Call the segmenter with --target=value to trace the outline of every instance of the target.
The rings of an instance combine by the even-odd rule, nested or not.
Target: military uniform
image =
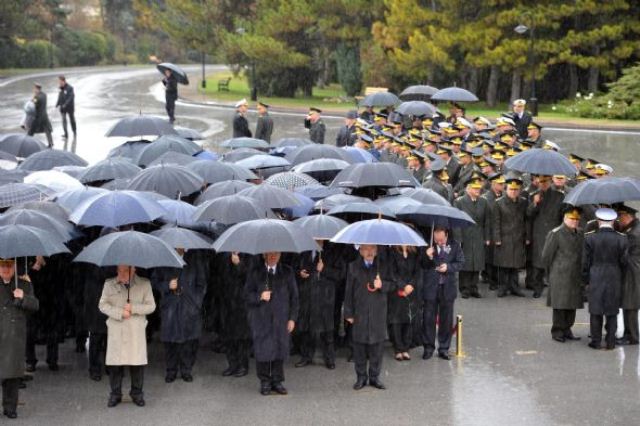
[[[244,137],[252,137],[252,134],[249,128],[248,122],[246,118],[241,113],[237,112],[236,113],[233,120],[233,138]]]
[[[625,270],[622,291],[622,306],[624,317],[624,338],[630,344],[638,344],[639,339],[638,326],[638,309],[640,309],[640,221],[636,218],[624,231],[628,239],[628,251],[627,266]]]
[[[494,264],[499,268],[498,277],[500,291],[498,296],[503,296],[510,292],[515,295],[522,296],[518,283],[518,269],[525,267],[525,253],[527,229],[526,224],[526,211],[528,203],[524,198],[519,197],[514,201],[505,195],[497,200],[492,214],[493,226],[493,239],[495,243],[494,256]]]
[[[263,140],[269,143],[271,142],[271,137],[273,130],[273,121],[269,114],[265,113],[264,115],[260,115],[258,118],[256,127],[255,138]]]
[[[326,131],[326,127],[323,121],[320,119],[315,122],[310,124],[309,131],[309,139],[315,143],[320,144],[324,144],[325,135]]]

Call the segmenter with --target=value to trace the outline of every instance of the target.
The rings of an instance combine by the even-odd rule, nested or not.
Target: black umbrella
[[[293,191],[303,195],[311,199],[316,201],[324,199],[332,195],[343,194],[343,190],[340,188],[329,188],[325,186],[320,184],[310,185],[302,187],[297,188]]]
[[[338,173],[349,165],[347,161],[336,159],[328,159],[317,159],[301,163],[293,167],[292,171],[306,174],[322,182],[330,181],[333,180]]]
[[[399,98],[404,101],[426,101],[428,102],[431,98],[439,89],[431,86],[425,85],[414,85],[408,87],[401,92]]]
[[[343,160],[352,163],[351,158],[346,151],[334,146],[321,144],[313,144],[299,147],[285,156],[286,159],[293,165],[297,165],[309,161],[317,159],[328,158]]]
[[[94,165],[87,168],[82,172],[78,178],[83,183],[120,179],[128,179],[133,177],[139,173],[141,169],[130,161],[122,158],[114,157],[116,158],[108,158],[99,162]]]
[[[175,199],[178,197],[187,196],[200,190],[204,184],[204,180],[199,176],[184,167],[175,165],[160,165],[148,168],[144,170],[131,180],[128,189],[142,191],[149,191],[156,192],[170,198]]]
[[[387,208],[370,202],[355,202],[339,205],[334,207],[327,212],[328,215],[340,217],[344,218],[352,222],[360,220],[370,219],[380,217],[392,219],[395,219],[395,214]]]
[[[331,187],[342,187],[353,188],[376,187],[382,188],[397,187],[414,187],[418,186],[412,175],[405,169],[395,163],[385,162],[378,162],[376,163],[359,163],[350,165],[339,173],[331,184]]]
[[[128,141],[114,148],[109,152],[107,156],[108,158],[121,157],[129,160],[133,163],[135,162],[142,151],[151,143],[150,141],[141,139],[142,140],[138,140]]]
[[[266,153],[257,149],[253,148],[240,148],[235,150],[234,150],[223,155],[223,161],[228,162],[234,162],[248,158],[252,156],[259,155],[266,155]]]
[[[299,205],[300,203],[293,193],[287,190],[277,187],[269,185],[255,185],[239,192],[238,194],[256,199],[264,206],[268,208],[273,208],[280,209]]]
[[[206,201],[199,205],[192,218],[195,221],[213,221],[225,225],[230,225],[251,220],[274,217],[273,213],[256,199],[240,195],[228,195]]]
[[[325,240],[331,239],[334,235],[349,224],[345,221],[336,217],[322,214],[303,217],[293,221],[308,232],[314,239]]]
[[[188,78],[186,72],[176,65],[172,63],[164,62],[166,63],[161,63],[156,65],[157,68],[164,76],[165,70],[170,70],[180,84],[187,85],[189,84]]]
[[[176,126],[175,125],[174,129],[180,137],[193,141],[200,140],[204,140],[205,138],[200,132],[194,129],[184,127]]]
[[[430,189],[422,188],[412,188],[404,189],[400,189],[402,194],[408,197],[419,201],[424,204],[434,204],[439,205],[450,206],[450,202],[436,192]]]
[[[292,222],[274,219],[258,219],[237,224],[225,231],[214,243],[213,248],[219,252],[241,252],[255,255],[270,252],[285,252],[298,253],[315,250],[320,251],[320,248],[311,235],[307,233],[305,229]]]
[[[235,180],[231,180],[227,181],[222,181],[209,186],[196,200],[196,206],[206,201],[215,199],[223,196],[234,195],[247,188],[254,186],[254,185],[245,181]]]
[[[0,151],[4,151],[17,157],[25,158],[35,153],[46,149],[45,144],[33,137],[23,133],[10,133],[6,134],[0,135]]]
[[[479,100],[476,95],[467,90],[461,88],[455,87],[450,87],[441,89],[431,96],[431,100],[443,101],[460,102],[475,102]]]
[[[507,169],[534,174],[543,175],[559,175],[574,176],[577,172],[575,166],[565,157],[556,151],[536,148],[519,153],[513,157],[506,160],[504,165]]]
[[[160,239],[172,247],[186,250],[207,249],[212,249],[213,240],[202,234],[188,229],[172,226],[166,226],[159,230],[153,232],[150,234]]]
[[[85,160],[72,152],[52,149],[48,149],[48,150],[37,152],[28,157],[19,167],[20,170],[35,171],[41,171],[50,170],[58,166],[64,166],[68,165],[79,166],[87,166],[88,164]]]
[[[212,184],[225,181],[234,180],[248,180],[259,179],[256,175],[248,169],[234,164],[215,161],[203,160],[199,160],[187,165],[186,168],[200,176],[208,184]]]
[[[418,117],[425,116],[432,117],[437,111],[436,107],[429,103],[422,101],[407,101],[400,104],[396,110],[397,113],[407,116],[411,116]]]
[[[163,164],[170,164],[182,166],[187,166],[187,165],[197,161],[202,161],[192,156],[172,151],[168,151],[158,157],[149,163],[147,167],[157,166]],[[212,162],[208,160],[204,161]]]
[[[0,209],[22,204],[27,202],[43,200],[54,194],[51,190],[41,185],[22,183],[11,183],[0,186]]]
[[[366,96],[359,104],[360,106],[371,107],[382,107],[393,106],[399,103],[399,98],[395,94],[388,92],[378,92]]]
[[[114,124],[106,134],[107,137],[125,137],[148,136],[154,135],[158,136],[167,135],[177,135],[177,133],[167,119],[159,117],[139,114],[137,115],[125,117]]]
[[[616,177],[606,177],[606,178],[587,180],[576,185],[565,197],[564,202],[573,205],[600,204],[611,204],[629,201],[636,201],[640,200],[640,179],[626,177],[622,178]]]
[[[23,209],[37,211],[45,214],[52,217],[58,221],[64,223],[68,221],[69,213],[66,209],[52,201],[33,201],[22,204],[18,206],[14,206],[8,209],[7,212],[14,211],[18,209]]]
[[[423,205],[419,206],[413,205],[408,205],[401,209],[397,213],[397,218],[404,221],[415,223],[419,225],[431,227],[432,231],[431,236],[431,244],[433,241],[433,230],[435,226],[441,226],[449,229],[454,228],[460,228],[475,225],[474,220],[465,212],[454,207],[435,205]]]
[[[203,149],[194,142],[180,137],[176,135],[165,135],[158,138],[143,148],[135,162],[140,166],[148,166],[153,161],[162,155],[168,152],[176,152],[191,156],[201,151]]]

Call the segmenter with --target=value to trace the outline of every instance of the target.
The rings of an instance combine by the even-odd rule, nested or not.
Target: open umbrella
[[[337,233],[330,241],[335,243],[352,244],[360,245],[367,244],[395,246],[399,245],[418,246],[426,246],[427,244],[419,234],[408,226],[398,222],[391,221],[384,219],[372,219],[354,223],[346,227]]]
[[[392,219],[396,217],[394,213],[386,207],[370,202],[355,202],[353,203],[349,203],[336,206],[330,209],[327,213],[328,215],[340,217],[350,222],[353,222],[366,219],[380,217],[388,218]]]
[[[124,225],[136,223],[144,223],[149,222],[167,213],[158,202],[152,200],[146,196],[133,191],[114,191],[98,195],[86,200],[75,208],[70,215],[70,220],[78,225],[91,226],[99,226],[115,228]]]
[[[269,148],[269,143],[264,140],[246,137],[237,137],[239,138],[234,138],[223,141],[219,147],[232,149],[244,148],[265,149]]]
[[[60,222],[55,218],[44,213],[32,210],[24,209],[15,209],[8,211],[0,216],[0,226],[21,225],[31,226],[52,233],[61,242],[66,242],[72,239],[74,235],[73,226],[67,222]]]
[[[182,166],[187,166],[187,165],[197,161],[202,161],[192,156],[176,152],[171,151],[167,151],[149,163],[146,167],[150,167],[159,165],[164,164],[170,164]]]
[[[52,169],[52,170],[62,172],[75,179],[78,180],[79,176],[85,171],[88,166],[66,165],[64,166],[57,166]]]
[[[251,220],[273,217],[273,213],[256,199],[240,195],[229,195],[216,198],[212,200],[206,201],[198,206],[192,217],[194,221],[214,221],[226,225],[230,225]]]
[[[139,114],[122,118],[112,126],[106,134],[107,137],[125,137],[148,136],[177,135],[177,133],[168,120],[162,117]]]
[[[195,158],[199,160],[219,161],[221,157],[218,153],[208,150],[204,150],[194,155]]]
[[[56,195],[55,202],[70,212],[87,199],[95,197],[97,195],[109,193],[109,191],[103,188],[91,187],[82,187],[82,188],[61,193]]]
[[[349,224],[345,221],[337,217],[321,214],[308,216],[294,220],[294,222],[307,231],[314,239],[323,240],[328,240],[334,237],[337,233]]]
[[[351,160],[351,163],[372,163],[378,161],[373,155],[370,151],[357,147],[343,147],[342,149],[346,151]]]
[[[338,172],[345,168],[350,164],[346,161],[337,159],[317,159],[298,164],[299,165],[293,166],[292,171],[300,173],[304,173],[322,182],[333,180]]]
[[[400,195],[398,196],[388,196],[379,198],[374,201],[373,204],[387,209],[391,212],[395,214],[402,208],[408,205],[412,205],[419,206],[423,204],[419,201],[406,196]]]
[[[17,169],[9,170],[0,169],[0,186],[9,183],[23,183],[24,178],[28,173],[28,171],[22,170]]]
[[[17,183],[10,183],[0,186],[0,209],[22,204],[27,202],[43,200],[54,194],[50,189],[37,184]]]
[[[82,183],[76,179],[63,172],[54,170],[44,170],[42,171],[33,172],[24,178],[24,182],[28,184],[38,184],[47,187],[55,194],[61,193],[66,191],[83,188]]]
[[[200,132],[194,129],[178,126],[174,126],[174,129],[180,137],[193,141],[200,140],[204,140],[205,138]]]
[[[140,154],[151,142],[147,140],[140,139],[140,140],[127,141],[116,147],[110,150],[106,158],[114,158],[121,157],[130,160],[134,164]]]
[[[158,138],[147,145],[142,150],[136,160],[137,165],[144,167],[148,166],[151,162],[167,152],[176,152],[191,156],[201,151],[203,149],[194,142],[180,137],[176,135],[165,135]]]
[[[189,81],[186,73],[183,69],[176,65],[172,63],[164,62],[166,63],[161,63],[156,65],[157,69],[164,75],[165,70],[170,70],[176,78],[178,83],[185,85],[189,85]]]
[[[640,200],[640,179],[626,177],[622,178],[618,177],[606,177],[606,178],[587,180],[576,185],[564,198],[564,202],[573,205],[600,204],[611,204],[629,201],[636,201]]]
[[[443,101],[460,102],[476,102],[479,100],[476,95],[469,91],[468,90],[456,87],[447,87],[449,88],[440,89],[436,93],[432,95],[431,100]]]
[[[204,184],[204,180],[199,176],[184,167],[175,165],[164,165],[164,164],[145,169],[132,179],[129,185],[128,189],[142,191],[149,191],[156,192],[170,198],[176,199],[180,197],[189,195],[200,190]]]
[[[505,168],[516,171],[542,175],[559,175],[574,176],[577,171],[574,165],[565,157],[557,151],[535,148],[517,154],[505,161]]]
[[[324,199],[332,195],[343,194],[343,190],[340,188],[329,188],[325,186],[320,184],[310,185],[294,189],[294,191],[302,194],[316,201]]]
[[[309,176],[305,174],[288,171],[275,174],[266,179],[265,183],[285,189],[292,190],[296,188],[315,184],[319,184],[319,182]]]
[[[310,145],[301,146],[286,155],[285,158],[293,165],[297,165],[312,160],[324,158],[330,158],[342,160],[352,163],[352,161],[347,152],[337,147],[323,144],[314,144]]]
[[[434,94],[440,89],[431,86],[425,85],[414,85],[408,87],[403,90],[399,96],[400,99],[404,101],[429,101]]]
[[[212,249],[212,245],[213,241],[208,237],[200,233],[191,230],[173,226],[167,226],[155,231],[150,234],[160,239],[172,247],[189,250],[204,249]]]
[[[302,138],[282,138],[270,146],[275,148],[292,147],[298,147],[306,145],[310,145],[314,143],[310,139]]]
[[[229,180],[216,183],[208,187],[197,199],[195,204],[198,205],[206,201],[215,199],[224,196],[236,194],[245,189],[254,186],[254,184],[238,180]]]
[[[8,209],[7,212],[13,211],[19,209],[24,209],[37,211],[45,214],[55,219],[59,222],[66,223],[68,220],[69,213],[66,209],[52,201],[31,201],[23,204],[19,206],[14,206]]]
[[[37,256],[50,256],[60,253],[68,253],[69,251],[56,235],[48,231],[31,226],[21,225],[6,225],[0,227],[0,241],[3,241],[0,245],[0,258],[8,259],[11,258]]]
[[[405,116],[411,116],[418,117],[425,116],[432,117],[437,111],[436,107],[429,103],[422,101],[407,101],[402,103],[397,107],[396,112]]]
[[[267,155],[267,153],[263,151],[253,148],[241,148],[225,153],[222,158],[222,161],[235,163],[237,161],[245,159],[255,155]]]
[[[276,219],[259,219],[236,224],[224,232],[214,243],[213,248],[219,252],[238,252],[252,254],[258,254],[270,252],[283,252],[298,253],[315,250],[320,251],[319,247],[313,238],[306,230],[295,223]]]
[[[47,148],[42,142],[35,138],[24,133],[9,133],[0,135],[0,151],[2,151],[13,155],[16,157],[26,158],[37,152],[43,151]]]
[[[48,149],[48,150],[37,152],[28,157],[18,168],[22,170],[33,171],[39,171],[50,170],[57,166],[73,165],[78,166],[87,166],[88,164],[85,160],[72,152],[52,149]]]
[[[371,107],[382,107],[393,106],[399,103],[399,98],[395,94],[388,92],[378,92],[366,96],[359,104],[360,106]]]
[[[125,159],[115,157],[117,158],[108,158],[97,163],[87,168],[80,174],[79,179],[80,182],[85,183],[118,179],[128,179],[133,177],[139,173],[141,169],[130,161]]]
[[[410,198],[418,201],[424,204],[433,204],[446,206],[450,206],[450,202],[436,192],[430,189],[422,188],[401,188],[401,194]]]
[[[196,207],[188,203],[178,200],[172,200],[157,200],[158,204],[167,212],[158,219],[165,223],[174,224],[181,226],[193,226],[195,222],[192,217],[196,209]]]
[[[269,185],[255,185],[239,192],[238,195],[241,195],[253,198],[257,200],[264,206],[268,208],[274,208],[278,209],[295,206],[299,204],[298,200],[292,192],[281,188]]]
[[[475,225],[475,221],[465,212],[454,207],[435,205],[423,205],[419,206],[413,205],[409,205],[398,210],[396,215],[398,219],[420,225],[431,227],[431,242],[433,239],[433,232],[434,226],[441,226],[449,229],[465,227]]]
[[[0,169],[3,170],[14,170],[17,166],[19,161],[18,158],[11,154],[3,151],[0,151]]]
[[[315,205],[315,201],[308,197],[304,195],[297,192],[292,192],[292,193],[298,201],[298,204],[294,206],[285,208],[283,209],[283,213],[290,218],[298,218],[306,216],[313,210]]]
[[[273,168],[286,168],[291,165],[289,161],[284,158],[266,154],[261,155],[254,155],[248,158],[243,159],[235,162],[236,165],[252,170],[257,170]]]
[[[418,186],[412,175],[405,169],[394,163],[382,162],[376,163],[359,163],[350,165],[339,173],[331,184],[330,187],[342,187],[353,188],[376,187],[382,188],[397,187],[414,187]]]
[[[356,196],[348,194],[341,193],[328,196],[325,198],[316,202],[315,209],[317,210],[328,211],[336,206],[351,203],[373,203],[370,199],[364,197]]]
[[[203,160],[199,160],[184,166],[189,170],[200,176],[208,185],[231,180],[239,180],[243,181],[257,179],[259,178],[247,168],[230,163],[218,162]]]

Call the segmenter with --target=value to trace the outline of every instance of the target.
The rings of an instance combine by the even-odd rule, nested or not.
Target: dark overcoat
[[[494,265],[498,267],[507,268],[524,268],[526,259],[526,250],[525,252],[527,233],[526,213],[528,202],[523,198],[519,198],[515,201],[506,196],[502,196],[497,200],[492,212],[493,228],[494,254]],[[498,241],[502,244],[497,245]]]
[[[624,232],[627,236],[628,240],[628,251],[627,264],[625,269],[623,286],[622,291],[622,309],[640,309],[640,221],[636,218]]]
[[[533,266],[537,268],[544,268],[545,266],[542,260],[542,252],[547,234],[562,223],[562,210],[564,195],[560,192],[551,188],[542,193],[542,199],[537,206],[532,201],[533,195],[530,195],[530,201],[527,210],[528,219],[531,226],[531,257]]]
[[[455,200],[453,206],[465,212],[475,221],[475,225],[454,229],[455,240],[460,242],[464,253],[465,262],[461,270],[464,271],[482,271],[485,267],[485,259],[486,241],[491,240],[491,227],[490,223],[491,217],[489,203],[485,198],[480,197],[474,202],[469,195],[467,194]]]
[[[459,243],[453,239],[449,239],[443,253],[439,253],[436,246],[433,259],[429,259],[423,249],[420,258],[420,263],[423,270],[423,274],[422,297],[424,301],[433,301],[437,299],[439,286],[444,285],[443,293],[445,301],[450,302],[454,301],[457,297],[458,281],[458,273],[461,269],[464,263],[464,254]],[[435,268],[443,263],[447,264],[447,272],[443,274],[436,271]]]
[[[572,230],[563,224],[548,233],[542,253],[542,262],[545,266],[549,288],[547,296],[547,305],[555,309],[583,309],[583,294],[584,288],[582,280],[582,254],[584,243],[584,235],[581,229]]]
[[[392,324],[400,323],[405,324],[410,323],[419,310],[418,301],[422,284],[422,271],[420,267],[419,256],[419,252],[408,252],[406,259],[401,250],[390,250],[389,257],[393,265],[393,273],[396,284],[396,288],[388,294],[388,322]],[[413,292],[408,296],[399,293],[407,284],[411,284],[414,288]]]
[[[242,115],[240,113],[236,113],[233,119],[233,138],[244,137],[250,137],[252,136],[247,119]]]

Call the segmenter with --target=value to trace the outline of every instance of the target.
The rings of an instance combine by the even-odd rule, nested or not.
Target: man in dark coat
[[[581,271],[582,265],[582,254],[584,243],[584,236],[582,230],[578,228],[580,217],[580,210],[576,208],[570,208],[564,214],[563,224],[551,231],[547,236],[542,253],[542,262],[545,266],[549,288],[547,296],[547,303],[553,310],[551,333],[552,337],[555,341],[562,342],[581,339],[573,334],[571,329],[575,322],[576,309],[583,309],[583,288]]]
[[[42,87],[40,83],[34,83],[34,96],[32,100],[35,106],[35,116],[28,130],[28,135],[32,136],[37,133],[45,133],[48,143],[49,148],[53,148],[52,128],[47,111],[47,95],[42,91]]]
[[[624,323],[624,334],[622,340],[618,343],[633,345],[637,345],[639,341],[638,320],[638,311],[640,308],[640,223],[636,216],[637,210],[628,206],[622,205],[617,208],[618,216],[618,222],[623,233],[627,235],[628,241],[628,251],[627,264],[625,269],[623,286],[622,291],[622,304]]]
[[[272,390],[279,394],[283,395],[288,393],[282,384],[284,377],[283,363],[289,354],[289,346],[290,334],[294,329],[299,309],[298,293],[294,273],[290,267],[280,262],[281,253],[277,252],[264,253],[264,263],[259,263],[248,273],[244,291],[245,297],[248,307],[248,314],[253,340],[257,374],[261,382],[261,394],[269,395]]]
[[[387,292],[395,290],[395,283],[391,275],[391,265],[381,262],[378,253],[378,247],[374,245],[362,245],[359,247],[360,259],[355,260],[348,265],[344,309],[345,320],[352,325],[353,355],[357,377],[354,389],[360,391],[368,382],[371,386],[381,389],[386,389],[379,377],[382,365],[384,341],[386,337],[387,323]],[[369,362],[369,368],[367,372],[367,357]]]
[[[445,229],[436,227],[433,234],[433,246],[426,249],[426,256],[421,256],[421,265],[423,272],[422,297],[424,301],[424,319],[423,323],[424,331],[424,348],[423,359],[427,360],[431,358],[436,348],[435,344],[436,334],[436,322],[439,317],[438,336],[438,355],[441,359],[450,360],[449,350],[452,335],[451,330],[453,323],[454,303],[457,296],[458,274],[465,261],[464,254],[458,242],[449,238],[449,232]]]
[[[300,307],[296,329],[299,335],[301,359],[295,366],[302,367],[312,364],[317,342],[321,342],[325,366],[329,369],[335,369],[334,322],[334,313],[336,288],[346,273],[345,264],[340,255],[340,250],[322,240],[317,240],[318,244],[322,249],[322,253],[318,252],[306,252],[301,254],[296,276],[298,284],[299,301]]]
[[[182,249],[175,249],[185,260],[184,268],[177,270],[170,268],[158,268],[152,273],[151,280],[152,285],[161,295],[159,303],[161,318],[161,340],[164,344],[165,350],[166,370],[165,383],[171,383],[175,380],[179,369],[182,379],[186,382],[193,382],[192,369],[195,362],[202,328],[202,307],[207,288],[206,281],[209,274],[209,270],[204,251],[191,251],[187,253]]]
[[[588,345],[594,349],[601,349],[603,317],[606,317],[606,349],[614,349],[616,340],[617,317],[621,304],[623,273],[626,264],[628,244],[627,237],[623,234],[616,232],[613,227],[617,215],[614,210],[607,208],[600,208],[595,212],[599,227],[597,231],[585,234],[585,240],[582,267],[583,280],[588,286],[588,296],[590,319],[590,329],[591,341]]]
[[[390,250],[390,259],[393,264],[393,273],[397,285],[395,290],[389,293],[388,320],[390,325],[391,337],[395,353],[395,359],[399,361],[411,359],[409,352],[415,339],[413,335],[415,318],[420,312],[422,302],[418,300],[422,282],[422,275],[419,261],[420,255],[415,247],[403,246],[398,246]]]
[[[506,181],[501,173],[495,173],[489,177],[490,187],[482,196],[488,202],[490,218],[489,223],[489,229],[490,243],[485,249],[485,280],[488,281],[490,290],[495,290],[498,285],[498,270],[494,262],[494,256],[495,246],[493,240],[493,212],[496,202],[503,194]]]
[[[430,177],[426,179],[422,185],[425,189],[430,189],[437,193],[450,202],[453,202],[453,191],[451,186],[449,183],[449,175],[443,163],[439,162],[438,164],[434,164],[431,169],[432,173]]]
[[[2,353],[0,360],[0,381],[2,385],[2,392],[3,414],[14,420],[17,416],[18,395],[21,378],[24,374],[23,358],[26,341],[26,329],[27,313],[38,310],[38,300],[34,295],[31,283],[23,279],[15,279],[15,263],[13,259],[0,259],[0,346]]]
[[[248,108],[248,104],[246,99],[242,99],[242,100],[235,104],[236,112],[233,119],[233,138],[246,137],[252,137],[252,133],[249,129],[249,125],[247,119],[245,118]]]
[[[262,102],[258,102],[257,106],[258,116],[255,134],[255,138],[263,140],[270,143],[274,125],[273,120],[269,115],[268,111],[269,105]]]
[[[67,116],[68,114],[73,136],[72,152],[75,152],[76,130],[76,124],[74,110],[75,112],[75,99],[74,90],[72,86],[68,84],[64,75],[58,76],[59,88],[58,100],[55,106],[59,108],[61,115],[64,134],[63,137],[65,141],[64,149],[67,149],[68,132],[67,127]]]
[[[544,287],[544,265],[542,261],[542,251],[547,234],[553,229],[562,223],[562,209],[564,196],[562,193],[551,188],[551,176],[538,176],[538,190],[529,195],[529,205],[527,209],[527,217],[531,227],[531,256],[533,277],[531,283],[534,290],[533,297],[538,299],[541,295]]]
[[[528,242],[527,235],[526,213],[528,201],[520,196],[522,185],[522,181],[518,179],[508,179],[507,184],[506,194],[497,200],[492,213],[493,224],[492,228],[495,247],[494,252],[494,263],[498,269],[499,292],[497,297],[503,297],[510,293],[519,297],[525,297],[518,285],[518,270],[524,267],[526,259],[525,247]]]
[[[165,69],[164,72],[165,77],[162,82],[165,88],[165,99],[166,103],[165,105],[166,111],[168,115],[170,123],[175,123],[175,103],[178,98],[178,83],[177,79],[173,73],[170,69]]]
[[[473,175],[474,171],[477,171],[478,169],[473,160],[471,156],[471,152],[466,150],[462,150],[458,155],[460,167],[458,173],[458,178],[456,183],[453,189],[455,199],[456,198],[464,195],[465,189],[468,182]]]
[[[105,280],[116,275],[116,270],[112,267],[103,269],[97,266],[86,263],[79,263],[83,280],[84,304],[84,317],[89,335],[89,374],[91,379],[95,381],[101,381],[105,363],[107,340],[107,328],[106,324],[107,316],[100,312],[98,306],[102,292]]]
[[[512,112],[511,116],[515,124],[516,129],[518,133],[519,138],[523,140],[527,138],[528,134],[527,128],[532,121],[532,114],[526,111],[525,112],[526,102],[524,99],[517,99],[513,101],[512,108]]]
[[[347,146],[351,146],[354,142],[355,130],[355,125],[357,117],[357,111],[349,111],[346,115],[344,125],[340,129],[336,138],[336,146],[341,147]]]
[[[466,194],[455,200],[454,206],[465,212],[475,221],[475,225],[456,229],[454,233],[456,241],[460,242],[464,253],[465,262],[459,273],[460,291],[463,298],[473,297],[481,298],[478,288],[479,275],[485,266],[485,248],[490,244],[490,222],[491,218],[488,201],[480,196],[483,183],[479,180],[472,180],[467,182],[466,189]]]
[[[325,135],[326,131],[326,127],[320,116],[322,112],[319,108],[311,107],[307,117],[305,120],[305,125],[309,130],[309,139],[315,143],[320,144],[324,144]]]

